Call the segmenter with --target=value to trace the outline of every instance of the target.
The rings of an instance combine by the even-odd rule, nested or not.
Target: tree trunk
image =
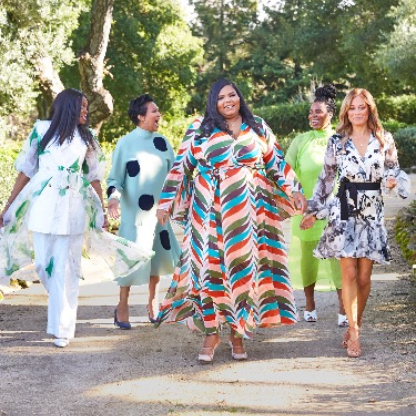
[[[86,95],[89,101],[90,119],[91,126],[98,132],[103,122],[113,114],[113,99],[110,93],[104,88],[103,83],[105,61],[104,61],[107,49],[112,21],[113,8],[114,0],[93,0],[91,11],[91,21],[89,34],[87,44],[79,56],[79,67],[81,82],[81,89]]]
[[[49,55],[45,54],[46,55],[33,57],[31,60],[35,70],[35,75],[38,81],[42,95],[41,100],[38,100],[38,106],[39,118],[45,118],[48,116],[47,112],[56,96],[60,92],[64,89],[64,85],[62,83],[58,73],[54,70],[52,62]]]

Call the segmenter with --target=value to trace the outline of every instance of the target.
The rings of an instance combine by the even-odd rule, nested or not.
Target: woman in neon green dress
[[[317,221],[312,229],[304,230],[298,228],[303,216],[294,216],[291,220],[292,231],[289,253],[289,267],[292,283],[295,289],[303,288],[306,300],[304,319],[308,322],[315,322],[317,318],[314,294],[315,290],[337,290],[339,302],[338,326],[346,326],[348,322],[346,317],[341,294],[341,272],[338,260],[320,260],[314,257],[312,251],[316,247],[327,221]],[[331,85],[326,85],[317,89],[315,93],[315,99],[310,108],[308,118],[312,130],[296,137],[291,144],[285,158],[294,170],[302,185],[307,199],[312,197],[314,187],[322,169],[328,138],[334,133],[331,126],[331,121],[336,109],[335,103],[336,91],[335,87]]]

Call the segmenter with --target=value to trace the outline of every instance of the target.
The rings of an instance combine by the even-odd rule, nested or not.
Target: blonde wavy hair
[[[379,119],[377,108],[373,97],[370,92],[363,88],[355,88],[348,92],[341,105],[339,116],[339,122],[336,128],[336,132],[341,135],[343,144],[352,133],[353,127],[348,118],[348,111],[354,98],[360,95],[369,108],[369,115],[367,125],[380,144],[380,147],[383,148],[385,143],[384,130]]]

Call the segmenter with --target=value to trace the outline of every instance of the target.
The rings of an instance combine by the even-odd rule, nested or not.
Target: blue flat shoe
[[[149,307],[147,307],[148,317],[149,321],[154,324],[155,323],[159,322],[158,321],[157,318],[155,318],[151,316],[150,312]],[[157,315],[155,316],[157,317]]]
[[[131,329],[131,324],[128,322],[124,322],[118,321],[117,316],[117,307],[114,311],[114,325],[120,328],[120,329],[129,330]]]

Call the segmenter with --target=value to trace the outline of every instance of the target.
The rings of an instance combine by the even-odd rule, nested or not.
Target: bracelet
[[[6,205],[5,203],[6,207],[10,207],[11,205],[12,204],[8,201],[6,201]]]

